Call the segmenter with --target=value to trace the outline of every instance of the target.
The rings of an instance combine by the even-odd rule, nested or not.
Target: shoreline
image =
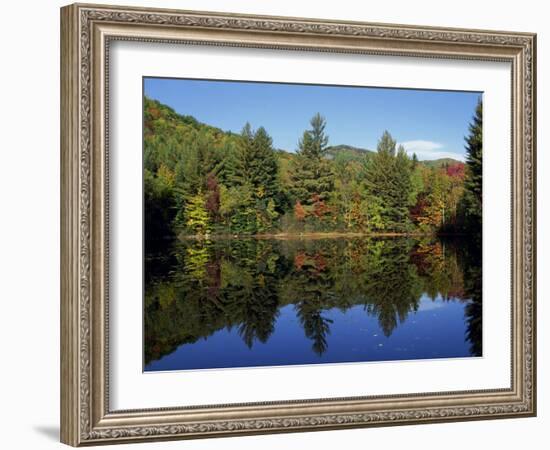
[[[181,234],[176,237],[181,240],[212,240],[235,239],[256,239],[260,240],[265,239],[291,240],[302,239],[324,239],[347,238],[370,237],[417,237],[436,237],[438,234],[430,233],[411,233],[389,232],[364,233],[360,232],[304,232],[300,233],[272,233],[250,234],[234,234],[228,233],[204,235],[187,235]]]

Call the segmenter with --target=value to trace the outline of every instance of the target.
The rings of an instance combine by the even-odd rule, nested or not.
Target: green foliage
[[[175,261],[161,275],[148,281],[145,292],[145,359],[147,363],[171,352],[180,345],[206,338],[218,330],[236,328],[243,342],[249,347],[266,342],[273,332],[279,309],[292,304],[300,326],[313,351],[320,356],[327,351],[327,338],[331,332],[332,324],[325,311],[336,308],[344,312],[358,306],[375,319],[386,336],[391,335],[399,324],[412,319],[411,315],[418,308],[423,292],[433,299],[466,301],[467,334],[474,354],[481,354],[481,277],[467,278],[467,274],[480,273],[479,260],[463,246],[453,242],[427,238],[420,241],[407,238],[357,238],[353,239],[285,240],[245,238],[241,239],[183,240],[174,247]]]
[[[210,230],[210,222],[208,213],[206,209],[206,202],[204,196],[200,192],[189,198],[185,207],[185,224],[188,230],[192,232],[193,234],[202,235],[208,234]]]
[[[414,171],[418,165],[418,159],[416,153],[413,153],[412,160],[412,167]]]
[[[385,131],[378,143],[377,152],[367,159],[365,165],[365,185],[369,196],[379,200],[381,221],[386,229],[403,232],[411,229],[411,223],[409,217],[409,208],[415,203],[415,194],[413,189],[412,176],[413,172],[412,163],[401,145],[396,151],[396,142],[391,136],[389,132]]]
[[[344,157],[345,159],[349,159],[362,160],[366,155],[374,153],[373,151],[363,148],[356,147],[348,145],[340,145],[330,146],[330,145],[326,148],[325,155],[328,159],[335,159],[339,157]]]
[[[227,184],[229,188],[224,189],[223,204],[223,213],[228,220],[227,224],[232,232],[241,233],[253,233],[264,232],[272,228],[279,214],[278,210],[281,203],[281,189],[279,175],[278,161],[272,146],[272,139],[262,126],[254,132],[248,122],[241,133],[242,139],[241,144],[231,156],[227,168]]]
[[[157,239],[162,239],[173,234],[172,226],[171,225],[176,212],[176,204],[173,191],[173,185],[171,177],[166,175],[164,169],[160,169],[158,174],[154,174],[146,168],[144,171],[144,213],[145,233],[148,238],[146,241],[146,247],[156,243],[152,242]]]
[[[180,232],[183,236],[173,254],[177,265],[172,278],[156,278],[152,273],[166,269],[158,258],[146,263],[145,330],[146,362],[156,359],[184,343],[194,342],[224,327],[236,327],[247,347],[270,338],[280,306],[293,304],[302,329],[318,356],[326,352],[331,323],[323,312],[331,308],[347,309],[359,304],[377,320],[386,336],[417,307],[421,293],[471,300],[465,312],[473,354],[481,354],[481,253],[473,238],[472,249],[460,250],[430,238],[415,244],[407,238],[303,241],[299,240],[277,241],[240,236],[282,232],[293,233],[314,231],[370,233],[408,233],[471,232],[481,234],[482,105],[477,107],[466,142],[468,153],[465,175],[464,165],[454,160],[419,161],[415,154],[411,159],[387,130],[381,137],[375,152],[347,146],[329,147],[325,118],[316,113],[300,140],[296,154],[274,149],[272,139],[262,126],[255,130],[247,123],[240,134],[228,133],[181,114],[154,100],[144,98],[144,204],[146,252],[166,238]],[[221,241],[228,234],[240,235],[233,240]]]
[[[480,229],[481,207],[481,102],[478,107],[467,139],[468,157],[465,181],[463,164],[452,160],[420,161],[414,154],[412,160],[387,130],[383,133],[378,143],[376,152],[344,145],[330,147],[325,118],[319,112],[310,119],[310,128],[304,131],[296,154],[274,149],[272,139],[263,126],[254,130],[248,122],[238,135],[199,122],[192,117],[177,114],[174,110],[154,100],[145,98],[144,123],[144,180],[145,226],[148,236],[167,236],[179,233],[250,234],[281,232],[304,232],[327,231],[374,233],[436,233],[440,231],[460,231],[465,223],[469,230]]]
[[[327,201],[330,197],[334,184],[334,177],[330,161],[325,158],[328,141],[328,137],[325,133],[326,121],[318,112],[310,121],[311,129],[305,131],[299,143],[299,149],[293,163],[290,175],[290,189],[294,202],[298,201],[303,205],[311,206],[317,201]]]
[[[385,156],[389,156],[394,157],[396,153],[396,140],[394,140],[389,132],[385,130],[382,135],[378,142],[377,147],[377,153]]]
[[[464,196],[462,204],[465,216],[466,226],[473,232],[480,233],[481,228],[482,210],[482,145],[483,141],[482,128],[482,103],[480,99],[476,108],[475,114],[469,128],[470,134],[465,138],[467,151],[466,164],[466,171],[464,183]]]
[[[145,126],[144,144],[145,150],[145,193],[147,214],[146,222],[152,224],[159,215],[158,210],[164,211],[165,228],[175,227],[179,231],[198,233],[227,230],[233,232],[253,233],[267,231],[274,227],[286,201],[280,183],[278,160],[272,145],[272,139],[263,127],[255,131],[246,123],[241,135],[236,135],[202,124],[188,116],[180,116],[170,108],[146,97],[144,114]],[[170,182],[166,189],[162,188],[166,183],[161,177],[160,171],[170,174]],[[159,188],[168,200],[159,201]],[[171,210],[165,210],[168,203]]]
[[[236,186],[241,186],[248,183],[258,197],[277,195],[279,189],[277,176],[278,172],[277,161],[272,146],[272,140],[262,126],[255,133],[247,122],[244,127],[241,134],[242,139],[233,153],[229,155],[226,171],[226,177],[229,185]]]

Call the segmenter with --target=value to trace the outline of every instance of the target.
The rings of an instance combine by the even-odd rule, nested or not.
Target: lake
[[[354,362],[469,357],[482,356],[481,256],[479,250],[471,249],[469,239],[343,237],[307,238],[296,236],[292,238],[243,238],[199,240],[179,240],[159,248],[148,248],[145,259],[144,325],[144,371],[153,371]]]

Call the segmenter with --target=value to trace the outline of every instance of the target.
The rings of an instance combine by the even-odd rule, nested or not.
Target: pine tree
[[[466,225],[469,230],[476,233],[481,233],[482,209],[482,148],[483,144],[482,125],[482,103],[480,98],[477,104],[473,120],[469,127],[469,135],[465,138],[467,154],[466,159],[466,171],[465,175],[463,205]]]
[[[274,197],[279,193],[280,189],[278,178],[278,162],[272,144],[272,139],[262,126],[255,133],[248,122],[246,123],[241,133],[242,141],[241,145],[231,156],[227,169],[227,177],[229,186],[241,186],[248,185],[253,191],[257,198],[263,198],[268,199]]]
[[[291,190],[294,197],[295,201],[299,201],[304,205],[311,205],[316,201],[325,201],[329,199],[334,186],[334,176],[329,161],[325,159],[328,142],[328,137],[325,133],[326,121],[318,112],[310,121],[311,129],[304,131],[302,138],[299,142],[299,148],[290,175],[292,185]]]
[[[209,130],[202,130],[194,134],[194,139],[182,146],[181,152],[182,154],[176,166],[176,181],[181,188],[189,195],[194,195],[200,190],[205,191],[208,177],[211,173],[215,175],[221,170],[223,156],[218,153],[214,148],[212,136]]]
[[[228,157],[228,161],[226,169],[226,177],[228,181],[228,186],[241,186],[249,184],[250,176],[250,169],[252,156],[253,132],[249,123],[247,122],[243,128],[240,135],[241,139],[239,144]]]
[[[326,119],[317,112],[310,121],[311,129],[307,132],[310,137],[309,142],[303,148],[304,155],[313,157],[314,158],[321,158],[325,156],[329,138],[325,133]]]
[[[241,133],[241,145],[232,153],[226,168],[226,179],[231,191],[251,194],[238,196],[244,201],[234,207],[235,211],[231,220],[233,231],[252,233],[265,231],[271,228],[279,214],[279,197],[281,190],[279,179],[279,165],[272,143],[272,139],[263,127],[253,130],[249,123],[246,123]]]
[[[412,168],[415,169],[417,167],[418,163],[418,159],[416,153],[413,153],[412,160]]]
[[[377,145],[377,152],[389,156],[395,156],[396,152],[396,140],[394,140],[389,132],[385,130],[382,135]]]
[[[272,143],[272,139],[264,128],[260,126],[255,133],[252,143],[253,153],[254,157],[252,161],[251,174],[251,182],[256,191],[256,195],[260,198],[270,199],[276,197],[280,191],[278,175],[278,164]]]
[[[395,188],[395,205],[397,220],[404,225],[409,222],[409,209],[416,201],[416,196],[413,188],[412,179],[412,163],[402,145],[401,144],[398,148],[395,160],[395,169],[396,173]]]
[[[365,182],[366,188],[371,197],[379,199],[380,205],[380,211],[381,219],[385,229],[397,231],[406,231],[410,226],[409,208],[414,202],[411,195],[412,189],[412,167],[411,162],[402,146],[396,151],[396,142],[386,130],[378,142],[377,152],[367,160],[365,170]]]

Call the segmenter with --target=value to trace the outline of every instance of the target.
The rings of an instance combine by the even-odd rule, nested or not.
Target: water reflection
[[[147,254],[145,272],[145,370],[160,370],[333,362],[472,356],[481,356],[481,283],[480,254],[459,241],[415,240],[407,238],[299,239],[248,239],[180,241],[168,251],[164,249]]]

